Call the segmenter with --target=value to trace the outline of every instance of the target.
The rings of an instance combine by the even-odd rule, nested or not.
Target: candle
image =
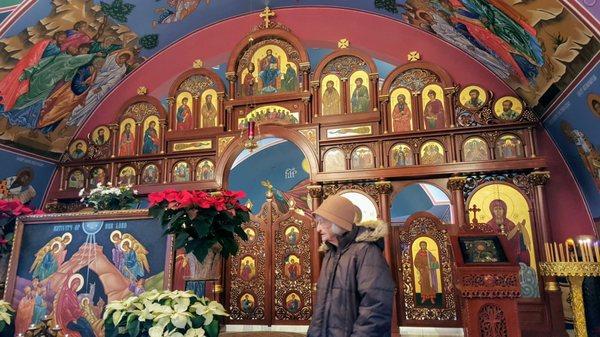
[[[559,262],[561,261],[559,255],[557,246],[556,242],[553,242],[554,254],[554,260],[555,262]]]
[[[549,245],[548,243],[544,243],[545,255],[546,261],[548,262],[552,262],[550,255]]]
[[[582,262],[587,262],[587,260],[586,251],[582,240],[579,240],[578,242],[582,257]]]
[[[564,253],[563,249],[563,245],[561,242],[559,245],[559,252],[561,260],[562,261],[566,261],[566,259],[564,255],[563,255]]]
[[[597,241],[594,246],[596,259],[599,263],[600,261],[600,241]]]
[[[590,262],[594,262],[594,256],[592,246],[592,241],[589,239],[587,239],[586,242],[586,246],[588,250],[588,253],[590,257]]]

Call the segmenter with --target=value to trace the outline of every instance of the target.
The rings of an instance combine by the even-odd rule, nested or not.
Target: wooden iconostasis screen
[[[311,288],[312,280],[311,245],[313,234],[312,221],[292,208],[285,213],[280,210],[276,202],[272,198],[268,198],[256,215],[251,215],[251,221],[243,226],[249,241],[240,241],[240,249],[237,255],[231,258],[227,266],[227,302],[229,306],[231,323],[274,324],[290,322],[308,323],[312,314],[312,297]]]

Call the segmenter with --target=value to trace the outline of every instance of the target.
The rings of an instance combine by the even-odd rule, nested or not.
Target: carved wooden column
[[[389,99],[390,99],[389,95],[381,95],[380,97],[379,95],[380,112],[380,116],[382,125],[382,129],[384,134],[391,132],[389,124],[389,119],[388,117],[390,113],[389,114],[388,109]]]
[[[168,130],[169,132],[173,131],[173,127],[175,123],[176,119],[176,113],[175,109],[176,105],[176,101],[175,97],[168,97],[167,100],[168,105],[168,109],[167,113],[169,117],[168,120]]]
[[[163,154],[168,151],[167,150],[166,148],[167,146],[165,134],[166,130],[166,121],[165,119],[161,119],[159,120],[160,134],[160,139],[161,147],[160,154]]]
[[[374,183],[379,195],[380,203],[381,219],[387,224],[387,233],[384,239],[384,255],[389,265],[394,279],[396,279],[396,273],[394,272],[395,264],[392,255],[392,245],[391,222],[391,214],[390,212],[391,208],[390,195],[393,191],[393,187],[390,181],[385,181],[381,180]],[[392,308],[392,331],[393,336],[399,336],[399,331],[396,307],[396,294],[394,294],[394,302]],[[396,286],[395,293],[398,289]]]
[[[449,119],[450,125],[445,125],[448,127],[455,127],[456,123],[456,118],[454,110],[454,102],[453,98],[454,94],[456,94],[458,90],[458,87],[451,87],[449,88],[444,88],[444,92],[446,96],[446,103],[447,111],[449,112],[448,116],[450,117]]]
[[[304,92],[308,92],[309,91],[310,73],[310,62],[304,62],[306,63],[301,63],[299,64],[299,68],[302,73],[302,88]]]
[[[343,105],[342,103],[343,110],[341,114],[348,114],[352,112],[350,103],[348,97],[350,89],[348,81],[348,78],[343,78],[339,79],[341,80],[340,91],[340,98],[343,103]]]
[[[313,302],[311,303],[316,303],[316,286],[319,276],[321,268],[321,261],[319,252],[320,242],[320,236],[316,230],[316,225],[313,224],[314,228],[314,232],[312,245],[311,252],[311,258],[313,267],[312,280],[313,285],[312,290],[312,296]],[[321,204],[323,200],[323,189],[321,185],[308,185],[307,188],[309,192],[312,199],[312,211],[316,210]]]
[[[226,74],[226,78],[229,82],[229,100],[233,100],[235,97],[235,88],[236,84],[237,76],[234,72],[227,72]]]
[[[370,93],[371,99],[371,111],[375,112],[378,111],[378,73],[370,73],[369,76],[371,89]]]
[[[134,156],[142,154],[143,140],[144,131],[143,128],[143,123],[141,122],[137,122],[136,120],[135,127],[135,144],[136,142]]]
[[[310,124],[312,120],[312,115],[311,108],[310,97],[305,97],[301,98],[302,102],[303,102],[304,110],[305,108],[306,123]]]
[[[218,103],[218,111],[220,112],[217,116],[217,125],[222,129],[220,130],[225,130],[224,128],[225,122],[226,124],[225,117],[225,105],[224,107],[225,93],[220,91],[217,95]]]
[[[312,81],[310,82],[312,101],[312,109],[311,114],[312,112],[311,121],[313,117],[317,117],[319,114],[321,97],[320,92],[319,94],[320,82],[318,81]]]
[[[459,177],[450,177],[447,183],[447,188],[451,191],[452,195],[452,202],[454,209],[452,223],[453,227],[451,233],[453,234],[458,233],[459,228],[462,228],[466,226],[466,218],[464,195],[463,189],[466,183],[466,177],[461,176]]]
[[[112,138],[112,151],[111,158],[114,158],[118,153],[118,141],[119,141],[118,137],[119,125],[117,124],[111,124],[108,126],[111,132]]]
[[[527,176],[528,180],[534,190],[535,209],[536,221],[538,225],[537,233],[541,240],[538,239],[537,246],[542,247],[545,242],[554,242],[552,235],[545,196],[544,187],[551,177],[549,171],[534,171]],[[553,337],[562,337],[567,336],[564,324],[564,318],[561,293],[556,280],[555,276],[546,276],[542,278],[544,282],[544,295],[550,316],[549,320],[551,323],[551,333]],[[541,256],[538,249],[537,256]]]

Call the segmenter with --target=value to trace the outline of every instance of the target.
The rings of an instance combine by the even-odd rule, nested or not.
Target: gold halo
[[[589,108],[592,113],[598,117],[600,117],[600,112],[595,111],[593,106],[593,102],[596,101],[600,102],[600,95],[596,93],[589,93],[587,97],[587,103]]]
[[[64,233],[61,238],[63,243],[63,244],[67,245],[71,243],[72,241],[72,234],[67,232],[68,233]]]
[[[118,230],[113,230],[115,231],[111,232],[110,237],[109,235],[110,240],[112,243],[116,243],[116,239],[115,241],[113,238],[115,234],[119,234],[119,238],[122,238],[122,233]]]
[[[126,238],[121,241],[120,246],[121,250],[124,250],[124,243],[129,242],[129,249],[132,249],[133,248],[133,244],[131,240],[128,238]]]
[[[71,288],[72,283],[75,279],[79,279],[80,281],[80,283],[78,287],[75,291],[77,292],[81,290],[83,287],[84,283],[84,279],[82,275],[80,274],[74,274],[68,279],[68,283],[67,284],[68,288]]]
[[[87,306],[89,303],[89,299],[88,297],[84,297],[81,301],[81,304],[85,306]],[[87,305],[86,303],[87,301]]]
[[[57,248],[56,252],[61,251],[59,250],[63,247],[61,247],[61,242],[59,241],[54,241],[51,246],[51,251],[55,252],[54,251],[55,244],[56,245],[58,246],[58,250]]]

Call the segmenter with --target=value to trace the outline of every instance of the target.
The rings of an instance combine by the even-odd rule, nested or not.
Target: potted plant
[[[82,202],[88,207],[92,207],[94,211],[131,209],[136,202],[140,203],[136,197],[138,193],[137,190],[132,189],[132,185],[121,185],[117,187],[113,187],[109,181],[106,185],[100,183],[93,189],[86,193],[85,189],[81,189],[79,193]]]
[[[162,192],[153,193],[148,196],[150,207],[149,212],[154,217],[160,219],[166,234],[173,234],[175,249],[184,248],[186,253],[193,253],[198,260],[203,262],[209,253],[218,251],[223,258],[237,254],[239,246],[235,236],[247,241],[247,236],[243,229],[241,224],[248,222],[250,217],[248,208],[240,203],[240,199],[246,195],[242,192],[224,191],[209,193],[202,191],[184,191],[167,190]]]
[[[0,300],[0,336],[14,336],[14,320],[15,312],[8,302]]]
[[[219,319],[228,315],[221,304],[195,295],[190,292],[178,291],[163,291],[153,290],[142,294],[138,297],[131,297],[121,301],[114,301],[109,303],[104,314],[105,333],[106,337],[165,337],[217,337],[219,333]]]

